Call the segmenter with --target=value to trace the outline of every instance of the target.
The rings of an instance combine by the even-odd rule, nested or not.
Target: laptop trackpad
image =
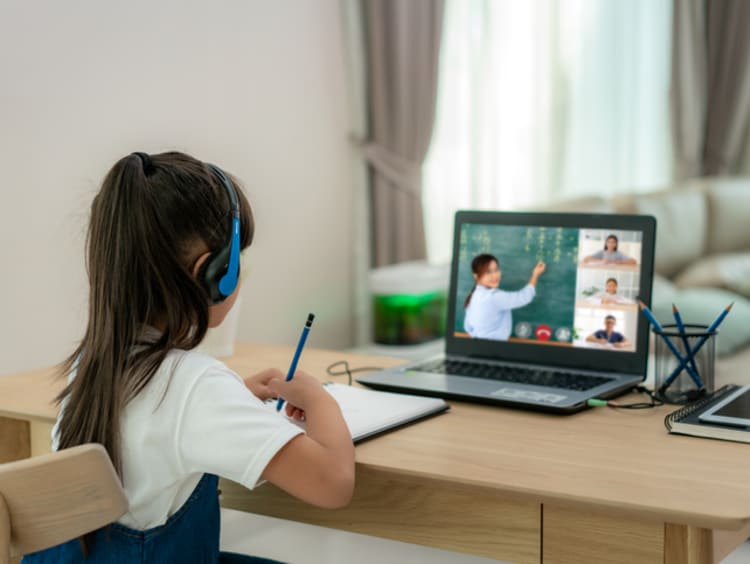
[[[568,396],[553,393],[524,390],[516,388],[508,388],[504,387],[498,389],[489,395],[500,398],[518,401],[524,401],[536,403],[541,402],[555,404],[562,402]]]

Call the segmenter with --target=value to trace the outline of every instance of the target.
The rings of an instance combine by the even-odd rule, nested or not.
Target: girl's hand
[[[268,388],[275,397],[283,397],[286,401],[286,411],[287,415],[295,419],[301,420],[305,418],[305,411],[315,402],[320,400],[320,398],[330,398],[330,395],[325,390],[320,382],[315,378],[306,372],[299,370],[296,371],[292,380],[286,382],[283,378],[273,378],[267,382]]]
[[[243,379],[245,384],[255,396],[264,401],[277,397],[268,386],[269,382],[274,379],[279,379],[283,380],[286,376],[278,369],[274,368],[270,368]]]
[[[305,421],[305,411],[293,405],[287,401],[285,404],[285,411],[288,417],[300,421]]]

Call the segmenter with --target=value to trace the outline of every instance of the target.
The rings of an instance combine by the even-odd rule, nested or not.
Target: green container
[[[375,343],[391,345],[408,345],[421,343],[445,336],[447,304],[448,268],[438,267],[422,262],[411,262],[380,268],[371,272],[371,286],[374,324],[373,336]]]

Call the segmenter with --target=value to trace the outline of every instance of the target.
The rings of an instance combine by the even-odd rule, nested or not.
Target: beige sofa
[[[717,386],[728,382],[750,384],[750,178],[730,177],[717,177],[691,180],[664,190],[639,194],[624,194],[611,198],[589,197],[557,202],[544,209],[564,211],[649,214],[657,218],[654,289],[651,308],[662,323],[673,323],[670,304],[677,303],[685,322],[707,324],[731,301],[736,304],[721,326],[717,343]]]

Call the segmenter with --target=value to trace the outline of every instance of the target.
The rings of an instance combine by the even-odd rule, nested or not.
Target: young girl
[[[597,252],[584,258],[583,263],[625,264],[636,264],[636,260],[619,251],[618,249],[619,241],[616,235],[611,234],[606,238],[603,250]]]
[[[545,263],[540,261],[535,265],[528,283],[519,290],[511,292],[498,289],[502,275],[497,258],[490,254],[481,254],[474,257],[471,264],[475,285],[467,296],[464,305],[465,311],[464,328],[471,337],[498,340],[508,340],[512,330],[512,310],[525,306],[533,301],[536,294],[536,286],[538,278],[545,270]]]
[[[315,378],[299,370],[289,383],[277,368],[242,379],[218,360],[193,351],[209,328],[219,326],[233,305],[238,292],[239,250],[250,245],[254,230],[252,211],[242,192],[220,169],[178,152],[151,155],[135,153],[119,160],[108,173],[92,205],[87,241],[90,290],[88,324],[82,342],[62,366],[69,384],[60,395],[61,409],[53,434],[53,448],[60,449],[91,442],[104,444],[117,470],[129,500],[129,511],[116,523],[78,540],[27,556],[23,562],[147,563],[190,562],[257,562],[265,560],[219,552],[218,474],[251,488],[264,479],[313,505],[332,508],[348,504],[354,485],[354,448],[338,405]],[[306,420],[306,433],[263,402],[277,396],[287,399],[286,414]]]
[[[594,294],[587,299],[589,303],[606,305],[613,304],[634,304],[635,302],[631,299],[618,293],[618,282],[616,278],[610,277],[606,281],[604,290]]]

